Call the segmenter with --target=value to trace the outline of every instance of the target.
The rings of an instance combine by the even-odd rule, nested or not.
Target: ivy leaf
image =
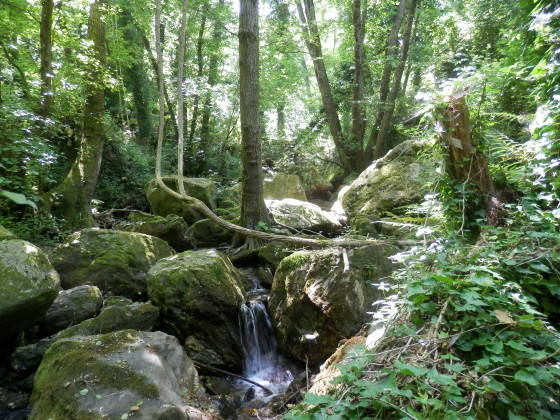
[[[88,394],[89,391],[86,387],[84,390],[83,388],[80,392],[79,391],[80,395],[84,396],[84,395]]]
[[[499,310],[495,310],[493,311],[499,321],[506,324],[513,324],[517,323],[509,316],[509,314],[503,311]]]
[[[500,382],[493,378],[491,378],[488,384],[487,383],[488,388],[492,390],[497,392],[501,392],[505,390],[506,389],[503,383]]]
[[[330,396],[324,395],[317,395],[309,393],[307,393],[305,397],[305,400],[307,404],[312,405],[319,405],[328,404],[332,402],[332,398]]]
[[[394,362],[394,366],[398,369],[399,373],[406,375],[415,376],[420,376],[425,375],[428,371],[427,369],[419,367],[409,364],[403,363],[397,360]]]
[[[516,350],[531,354],[534,354],[535,352],[536,351],[531,348],[527,347],[522,344],[518,342],[513,340],[509,340],[506,344],[510,347]]]
[[[38,208],[36,204],[32,201],[22,194],[12,192],[4,190],[0,190],[0,196],[4,196],[12,201],[17,204],[23,205],[27,205],[31,206],[34,210],[38,210]]]
[[[521,381],[519,382],[524,382],[532,386],[536,386],[540,384],[539,383],[535,378],[533,374],[525,369],[520,369],[520,370],[516,372],[514,376],[516,380]]]

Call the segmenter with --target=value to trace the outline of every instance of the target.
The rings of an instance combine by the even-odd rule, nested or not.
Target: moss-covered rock
[[[7,229],[0,225],[0,240],[9,239],[18,239],[16,235],[15,235]]]
[[[297,360],[314,364],[322,363],[335,351],[340,340],[351,337],[368,321],[372,303],[383,297],[382,292],[372,284],[389,275],[395,267],[388,257],[399,251],[393,246],[381,242],[377,244],[346,251],[340,247],[317,251],[298,251],[282,260],[275,274],[269,302],[269,309],[277,331],[278,343],[281,349]]]
[[[280,243],[270,242],[265,245],[259,248],[258,249],[258,256],[260,260],[264,262],[267,267],[273,272],[275,272],[278,266],[283,259],[295,252],[298,248],[294,245]]]
[[[167,242],[155,237],[138,233],[98,229],[85,229],[71,235],[66,242],[57,247],[50,256],[53,265],[60,275],[62,287],[68,289],[84,284],[96,285],[105,295],[123,295],[135,300],[142,300],[146,298],[146,274],[152,265],[162,258],[172,255],[174,252]]]
[[[300,180],[306,195],[309,198],[315,198],[328,199],[333,188],[333,186],[331,182],[323,177],[319,172],[316,166],[308,163],[291,168],[290,172],[296,174]]]
[[[103,298],[100,290],[95,286],[87,285],[83,285],[67,290],[60,290],[55,300],[46,313],[44,318],[40,324],[40,329],[43,334],[48,335],[58,332],[68,327],[79,323],[87,319],[95,317],[101,309],[103,302]]]
[[[160,309],[162,323],[186,345],[189,356],[195,359],[214,366],[241,369],[242,361],[242,354],[239,336],[238,311],[249,283],[245,276],[235,268],[223,253],[213,250],[189,251],[159,261],[148,273],[148,293],[150,298]]]
[[[140,212],[131,212],[127,221],[118,222],[113,229],[129,232],[135,232],[157,237],[165,241],[178,252],[193,249],[194,245],[193,240],[187,235],[188,225],[183,218],[174,214],[170,214],[165,217],[152,215]]]
[[[276,222],[299,230],[306,230],[331,236],[340,234],[343,230],[345,225],[345,219],[338,214],[323,210],[317,205],[293,199],[284,199],[282,200],[266,200],[266,204],[269,211],[270,211]]]
[[[281,200],[286,198],[290,198],[302,201],[307,201],[307,196],[298,176],[284,173],[276,173],[273,178],[264,180],[263,189],[263,194],[265,199],[276,200]]]
[[[45,354],[36,375],[31,401],[31,420],[76,420],[121,419],[129,416],[139,420],[168,419],[186,420],[191,418],[208,419],[213,417],[196,408],[202,396],[196,370],[193,363],[186,355],[176,339],[161,332],[141,332],[127,330],[109,334],[60,340],[53,344]],[[209,410],[218,410],[205,400]]]
[[[398,145],[383,157],[377,160],[363,172],[359,176],[345,193],[339,197],[343,207],[349,218],[353,218],[360,213],[381,216],[387,211],[395,212],[400,207],[421,202],[427,192],[426,181],[432,179],[438,165],[432,154],[425,153],[428,146],[427,142],[413,141],[408,141]]]
[[[189,225],[204,218],[199,212],[183,201],[176,198],[160,187],[154,178],[145,187],[146,194],[153,213],[156,215],[165,217],[170,214],[180,215]],[[204,178],[184,178],[184,182],[185,190],[187,194],[202,201],[212,210],[216,208],[217,188],[215,184],[212,180]],[[163,182],[174,191],[178,191],[178,182],[176,176],[163,177]]]
[[[17,239],[1,239],[0,244],[0,326],[0,338],[13,336],[17,333],[33,326],[40,321],[57,296],[60,288],[60,281],[59,276],[44,253],[40,249],[28,242]]]
[[[187,233],[193,240],[193,241],[199,248],[216,247],[227,245],[232,241],[234,234],[233,232],[220,226],[208,219],[204,219],[194,223],[188,230]]]

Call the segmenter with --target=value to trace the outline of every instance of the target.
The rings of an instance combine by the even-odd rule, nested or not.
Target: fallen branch
[[[207,369],[213,370],[220,373],[237,378],[250,383],[264,390],[268,395],[272,395],[274,393],[270,389],[252,380],[242,376],[208,365],[198,361],[192,360],[195,366]]]

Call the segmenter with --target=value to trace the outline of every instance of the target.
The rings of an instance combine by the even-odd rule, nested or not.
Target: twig
[[[264,390],[267,394],[268,395],[272,395],[273,393],[270,389],[252,380],[237,374],[232,373],[212,366],[203,363],[198,361],[192,360],[195,365],[195,366],[213,370],[217,372],[225,374],[229,376],[233,376],[234,377],[250,383]]]

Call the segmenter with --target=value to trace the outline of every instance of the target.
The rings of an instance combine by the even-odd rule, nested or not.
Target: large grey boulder
[[[249,286],[249,282],[241,272],[235,268],[224,254],[215,250],[203,250],[199,251],[188,251],[159,261],[148,273],[148,296],[160,310],[162,324],[183,342],[190,357],[204,363],[219,367],[240,370],[242,365],[242,352],[239,335],[238,312],[244,298],[244,292]]]
[[[182,252],[194,248],[193,240],[187,235],[188,225],[181,216],[170,214],[164,217],[152,215],[141,212],[133,212],[128,215],[128,220],[117,223],[113,228],[114,229],[129,232],[134,232],[141,233],[157,237],[165,241],[178,252]]]
[[[332,183],[320,174],[316,166],[309,163],[296,166],[291,168],[291,172],[297,175],[301,181],[305,193],[308,198],[323,199],[329,199],[333,187]]]
[[[180,215],[189,225],[205,217],[187,203],[171,195],[159,185],[154,178],[144,188],[153,213],[156,215],[165,217],[170,214]],[[216,208],[216,202],[218,190],[215,184],[212,180],[204,178],[184,178],[184,185],[186,193],[191,196],[200,200],[212,210]],[[163,183],[174,191],[178,191],[178,182],[176,176],[163,177]]]
[[[364,171],[358,177],[343,194],[339,194],[339,199],[352,225],[353,218],[359,214],[374,216],[383,216],[385,212],[397,213],[397,208],[408,205],[421,203],[427,191],[426,182],[433,179],[439,163],[429,154],[425,152],[428,146],[426,142],[412,140],[401,143],[391,150],[383,157],[377,160]]]
[[[187,232],[187,234],[192,240],[195,245],[199,248],[217,247],[227,245],[232,241],[234,234],[233,232],[220,226],[208,219],[204,219],[197,222],[190,226]]]
[[[328,236],[341,234],[345,225],[345,219],[340,215],[333,212],[325,211],[318,206],[314,204],[293,199],[284,199],[282,200],[265,200],[268,210],[270,211],[276,222],[298,230],[305,230],[317,233],[327,234]]]
[[[99,419],[120,419],[129,418],[151,420],[180,420],[217,418],[211,412],[217,413],[217,407],[204,397],[194,364],[186,355],[176,338],[161,332],[137,332],[130,329],[119,332],[86,337],[81,336],[56,341],[45,354],[36,375],[31,400],[31,420],[55,419],[66,420]],[[202,399],[206,408],[204,412],[194,405],[200,405]]]
[[[283,259],[275,274],[269,302],[269,310],[276,329],[279,347],[296,360],[307,361],[311,364],[318,364],[324,361],[335,351],[340,340],[354,335],[371,317],[368,312],[372,310],[372,303],[382,298],[383,294],[374,284],[389,276],[395,267],[389,257],[399,251],[393,246],[380,242],[376,244],[350,250],[337,248],[315,251],[299,251]]]
[[[0,326],[0,338],[10,337],[39,323],[57,296],[60,288],[60,281],[59,276],[44,253],[40,249],[28,242],[16,238],[4,229],[2,235],[4,239],[0,239]]]
[[[281,200],[287,198],[295,199],[301,201],[308,201],[303,187],[298,176],[284,173],[276,173],[273,178],[264,180],[263,187],[263,194],[265,199],[274,200]]]
[[[99,229],[85,229],[71,235],[66,241],[55,249],[51,255],[51,262],[60,275],[62,287],[68,289],[84,284],[96,285],[104,295],[121,295],[137,300],[144,300],[146,296],[146,274],[152,265],[162,258],[171,256],[174,252],[167,242],[155,237],[138,233]]]
[[[87,319],[95,317],[100,311],[103,304],[103,297],[98,287],[89,285],[82,285],[71,289],[65,290],[60,290],[55,300],[46,313],[44,318],[40,324],[40,329],[43,334],[48,335],[58,332],[68,327],[79,323]]]

